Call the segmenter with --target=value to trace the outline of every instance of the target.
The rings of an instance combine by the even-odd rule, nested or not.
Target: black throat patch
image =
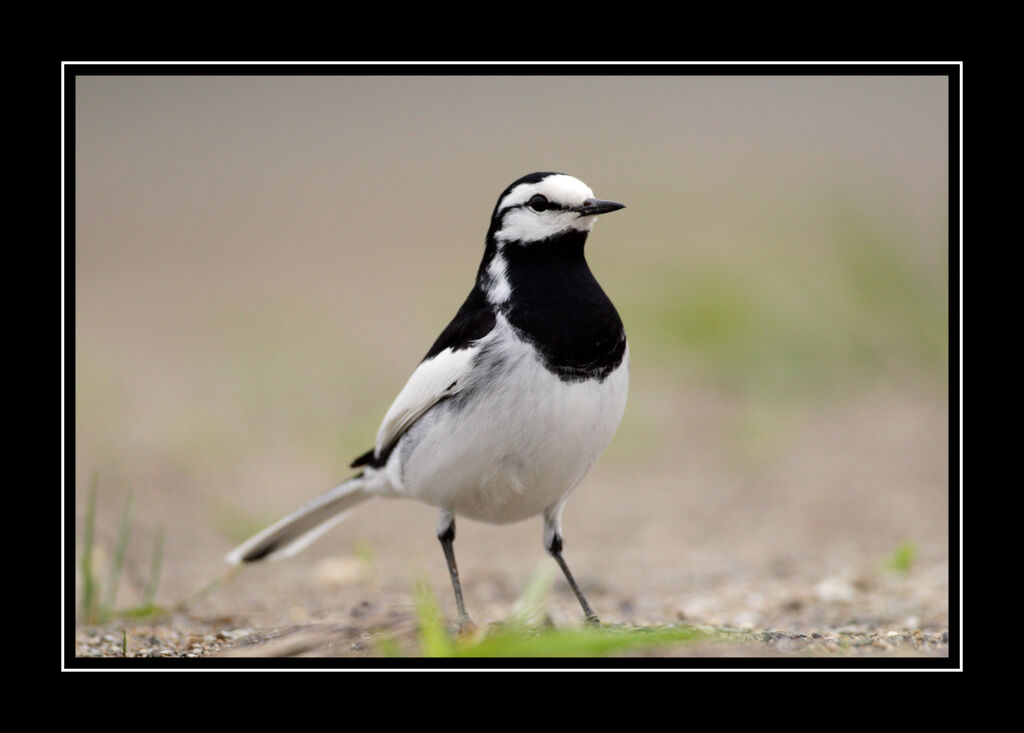
[[[619,314],[590,271],[583,254],[587,232],[572,231],[555,238],[525,245],[509,242],[502,247],[502,255],[507,263],[506,274],[511,286],[511,297],[498,307],[522,338],[534,346],[546,367],[564,381],[603,380],[621,364],[626,348],[626,337]]]

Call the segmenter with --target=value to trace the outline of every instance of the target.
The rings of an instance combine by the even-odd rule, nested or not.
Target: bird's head
[[[565,174],[549,172],[539,172],[527,175],[512,183],[500,196],[495,207],[488,236],[488,240],[499,246],[512,242],[528,244],[557,238],[566,234],[588,233],[595,223],[597,215],[624,208],[624,204],[594,198],[592,190],[580,180]]]

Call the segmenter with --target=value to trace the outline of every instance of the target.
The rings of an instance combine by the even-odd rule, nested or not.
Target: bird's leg
[[[437,535],[441,543],[445,555],[458,609],[460,630],[470,628],[472,624],[466,611],[454,553],[453,544],[455,536],[455,520],[453,515],[446,511],[442,511],[439,517]]]
[[[558,564],[579,602],[585,615],[587,623],[596,625],[601,622],[593,611],[573,576],[561,553],[563,544],[560,529],[560,507],[554,510],[545,512],[545,526],[544,541],[546,550],[550,553]]]

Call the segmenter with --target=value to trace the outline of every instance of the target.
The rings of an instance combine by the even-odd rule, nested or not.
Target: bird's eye
[[[540,194],[536,194],[529,200],[528,205],[536,211],[544,211],[549,208],[549,203],[545,196]]]

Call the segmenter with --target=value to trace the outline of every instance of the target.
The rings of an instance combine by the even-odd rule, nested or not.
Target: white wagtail
[[[627,397],[629,354],[621,317],[590,271],[583,248],[598,215],[624,208],[623,204],[594,198],[591,189],[577,178],[558,173],[538,172],[519,178],[500,195],[492,215],[483,258],[473,288],[450,324],[443,330],[386,413],[373,447],[350,464],[362,471],[245,542],[226,557],[232,564],[293,555],[345,517],[356,505],[372,497],[410,497],[440,508],[437,532],[448,565],[461,624],[469,624],[453,551],[456,515],[500,525],[543,514],[545,547],[558,563],[589,621],[598,621],[562,557],[561,512],[569,496],[608,445],[622,418]]]

